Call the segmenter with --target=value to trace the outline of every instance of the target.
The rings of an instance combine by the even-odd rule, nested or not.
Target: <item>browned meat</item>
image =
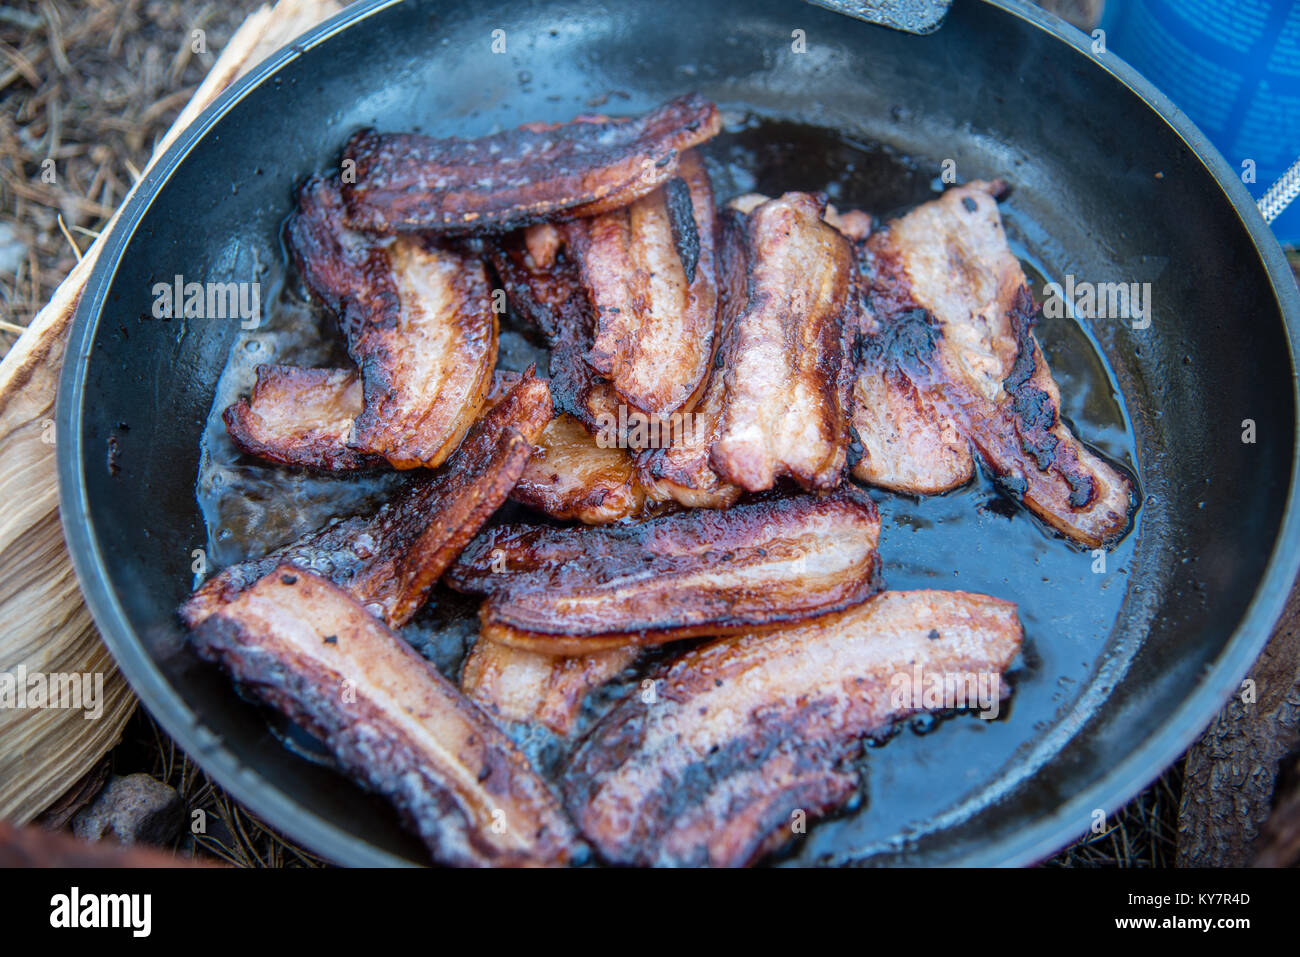
[[[874,223],[873,217],[868,213],[856,209],[840,212],[832,205],[828,204],[824,218],[827,223],[835,228],[854,244],[859,243],[867,238],[873,229]]]
[[[680,153],[713,137],[722,125],[716,106],[698,96],[688,94],[634,119],[582,117],[563,125],[533,124],[472,140],[434,138],[418,134],[359,132],[346,145],[343,162],[355,164],[355,183],[345,186],[349,226],[371,232],[438,231],[458,233],[504,231],[559,216],[594,216],[629,204],[676,176]]]
[[[548,423],[535,444],[530,460],[511,495],[512,499],[562,520],[578,520],[586,524],[601,524],[621,519],[640,512],[644,501],[644,491],[637,482],[629,453],[615,446],[605,447],[571,416],[562,412]],[[493,376],[493,386],[485,402],[490,408],[519,381],[518,373],[499,369]]]
[[[725,228],[740,228],[746,263],[745,299],[741,303],[726,302],[725,309],[738,309],[725,341],[726,397],[717,439],[712,446],[712,465],[724,479],[751,491],[771,488],[779,477],[790,476],[806,488],[832,488],[840,482],[848,446],[847,411],[850,377],[842,340],[846,316],[854,307],[852,250],[846,238],[822,220],[824,206],[816,196],[792,192],[756,206],[747,214],[728,209]]]
[[[497,330],[486,273],[480,258],[411,235],[384,242],[349,230],[343,224],[338,183],[317,178],[305,184],[287,228],[288,241],[310,292],[337,315],[364,384],[364,405],[354,423],[347,443],[359,452],[381,455],[397,468],[436,467],[454,450],[478,414],[496,360]]]
[[[949,412],[938,390],[919,382],[906,371],[907,357],[917,349],[917,335],[923,349],[931,328],[902,316],[883,326],[864,307],[855,348],[857,375],[853,390],[852,426],[859,445],[857,461],[852,464],[852,474],[861,481],[896,491],[920,495],[937,494],[962,486],[974,476],[975,463],[970,443]]]
[[[714,349],[701,396],[689,410],[690,426],[670,441],[639,452],[636,457],[638,480],[652,501],[673,501],[691,508],[725,508],[737,500],[744,490],[719,476],[711,461],[712,447],[717,440],[726,398],[727,343],[740,307],[746,300],[746,258],[743,245],[743,234],[732,214],[724,213],[725,226],[718,229],[717,267],[719,300]]]
[[[576,843],[571,827],[548,788],[501,730],[415,651],[346,592],[318,575],[284,564],[214,611],[191,635],[199,655],[222,666],[242,686],[322,739],[346,773],[392,802],[441,863],[464,866],[509,865],[556,865],[566,863]]]
[[[577,420],[566,414],[561,414],[549,423],[540,436],[533,455],[511,495],[513,499],[562,520],[576,519],[586,524],[600,524],[618,520],[641,512],[645,494],[636,479],[633,460],[626,450],[616,447],[601,448],[597,441]]]
[[[712,444],[716,438],[725,392],[725,368],[711,369],[703,396],[690,412],[689,426],[671,435],[669,442],[637,452],[635,461],[637,482],[647,497],[656,502],[674,501],[689,508],[724,508],[733,504],[744,491],[721,478],[713,468],[710,457]]]
[[[678,178],[627,207],[567,225],[566,232],[596,319],[593,340],[586,358],[593,370],[607,378],[627,406],[650,416],[665,417],[689,404],[699,391],[712,357],[717,295],[714,260],[715,212],[711,183],[702,162],[692,152],[682,156]]]
[[[912,211],[866,241],[867,307],[881,333],[855,344],[870,374],[907,375],[931,408],[929,434],[945,430],[949,420],[963,439],[968,439],[1004,488],[1056,531],[1089,548],[1107,545],[1126,533],[1135,501],[1132,481],[1085,447],[1060,420],[1059,392],[1031,330],[1039,314],[1018,261],[1007,245],[995,199],[1003,185],[977,182],[953,189]],[[893,427],[908,428],[901,419]]]
[[[563,528],[544,526],[496,526],[478,538],[449,572],[446,581],[456,589],[487,594],[480,615],[483,638],[547,654],[582,654],[630,645],[652,645],[687,637],[769,629],[858,604],[881,588],[877,545],[881,523],[873,503],[864,493],[846,486],[827,496],[770,496],[723,511],[689,510],[634,525]]]
[[[523,230],[524,245],[533,267],[541,269],[551,268],[563,244],[563,238],[559,229],[554,223],[542,223]]]
[[[239,400],[224,411],[223,418],[233,442],[244,452],[279,464],[331,471],[348,471],[376,467],[384,462],[381,457],[360,452],[347,445],[354,421],[363,408],[363,388],[357,371],[340,369],[315,369],[266,365],[258,367],[256,383],[250,396]]]
[[[417,477],[394,501],[385,504],[372,516],[347,518],[261,558],[228,567],[208,581],[183,606],[181,615],[192,628],[281,564],[288,564],[318,573],[344,589],[392,627],[401,627],[419,608],[442,573],[501,504],[522,475],[533,448],[552,412],[546,383],[528,374],[476,424],[455,454],[438,471]]]
[[[480,639],[474,645],[462,668],[461,687],[464,693],[501,718],[509,721],[538,723],[561,735],[570,734],[587,693],[614,678],[639,656],[638,648],[628,647],[569,657],[541,654]]]
[[[568,254],[553,243],[552,237],[530,230],[501,239],[491,247],[491,258],[509,300],[516,312],[539,329],[547,339],[551,352],[549,369],[552,394],[557,411],[572,415],[594,436],[600,431],[602,422],[611,417],[617,420],[619,400],[611,385],[592,370],[585,359],[595,327],[590,305],[582,286],[578,268]],[[533,239],[532,247],[548,262],[545,266],[532,257],[528,240]]]
[[[1013,603],[956,591],[885,592],[855,608],[771,633],[719,639],[693,649],[655,672],[654,702],[634,691],[598,722],[563,771],[566,805],[582,832],[608,861],[620,864],[741,866],[789,838],[792,813],[800,809],[811,819],[838,807],[855,791],[858,779],[847,763],[859,754],[863,738],[920,709],[971,706],[994,710],[1003,690],[999,678],[1019,652],[1023,633]],[[952,699],[937,693],[951,687]]]
[[[893,323],[883,326],[873,313],[863,287],[866,283],[858,282],[859,308],[845,329],[855,370],[850,406],[852,410],[848,463],[855,477],[870,484],[914,495],[938,494],[963,485],[973,477],[975,465],[969,442],[959,430],[934,390],[920,386],[900,368],[900,360],[916,347],[910,336],[916,328],[908,323]],[[865,241],[875,225],[872,216],[858,209],[839,212],[829,205],[824,219],[852,241],[859,273],[868,271]]]

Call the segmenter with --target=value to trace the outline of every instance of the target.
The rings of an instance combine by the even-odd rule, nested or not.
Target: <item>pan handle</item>
[[[1300,194],[1300,159],[1298,159],[1288,169],[1266,192],[1258,201],[1258,207],[1266,223],[1271,224]]]
[[[938,29],[948,12],[953,0],[806,0],[808,2],[859,20],[917,35],[926,35]]]

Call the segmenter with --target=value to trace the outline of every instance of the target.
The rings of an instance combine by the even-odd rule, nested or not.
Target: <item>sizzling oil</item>
[[[1027,637],[1021,662],[1009,677],[1015,692],[993,722],[962,714],[950,719],[919,718],[885,747],[870,748],[864,761],[864,789],[854,806],[866,806],[868,814],[841,814],[813,828],[802,843],[787,849],[783,859],[799,862],[830,861],[840,846],[897,848],[912,834],[977,803],[1014,759],[1022,757],[1052,728],[1069,721],[1075,700],[1092,677],[1118,619],[1130,575],[1136,530],[1104,557],[1080,550],[1055,535],[998,492],[985,474],[947,495],[918,498],[872,490],[883,520],[881,550],[887,587],[961,589],[1017,601]],[[237,452],[226,433],[220,411],[251,388],[258,364],[338,365],[348,360],[331,322],[309,305],[286,259],[259,330],[241,333],[219,382],[205,430],[196,491],[207,529],[209,570],[261,554],[324,525],[332,518],[373,508],[410,477],[390,472],[332,477],[264,465]],[[720,203],[741,193],[820,189],[841,209],[862,208],[886,219],[938,194],[938,164],[815,127],[730,113],[725,132],[703,149]],[[1130,471],[1136,471],[1135,438],[1113,375],[1088,331],[1074,319],[1043,319],[1036,333],[1061,390],[1062,413],[1083,441]],[[477,601],[439,586],[403,636],[453,681],[477,632]],[[1014,190],[1001,207],[1008,235],[1038,298],[1055,272],[1027,239],[1044,233],[1017,208]],[[659,649],[609,685],[588,696],[577,731],[579,735],[615,700],[634,686],[643,670],[676,649]],[[502,323],[500,367],[520,370],[534,360],[545,370],[544,352],[512,316]],[[515,726],[511,734],[543,771],[554,774],[566,751],[565,742],[535,726]],[[328,761],[313,741],[277,720],[272,728],[297,754]],[[530,514],[509,504],[495,520],[518,520]],[[905,813],[869,814],[871,804],[887,795],[888,807]]]

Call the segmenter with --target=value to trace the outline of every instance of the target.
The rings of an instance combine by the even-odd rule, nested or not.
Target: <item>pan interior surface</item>
[[[1005,207],[1009,235],[1040,281],[1151,283],[1151,324],[1108,318],[1045,325],[1039,334],[1084,438],[1137,473],[1144,496],[1137,528],[1097,571],[1097,557],[1044,535],[1023,513],[1007,516],[984,484],[922,503],[883,495],[885,576],[890,586],[980,590],[1026,604],[1027,648],[1006,713],[994,723],[963,716],[904,732],[866,755],[867,786],[858,808],[819,825],[783,860],[793,863],[1023,863],[1088,829],[1093,809],[1113,810],[1161,767],[1120,773],[1152,741],[1171,760],[1241,676],[1214,670],[1237,642],[1262,646],[1268,622],[1236,634],[1260,585],[1289,500],[1296,427],[1290,343],[1269,275],[1230,201],[1186,142],[1135,94],[1085,56],[1026,20],[988,4],[957,3],[941,31],[924,38],[878,29],[805,4],[716,2],[702,30],[697,6],[670,0],[653,5],[407,3],[354,14],[354,24],[305,49],[240,97],[134,213],[138,220],[123,249],[109,250],[81,307],[80,391],[61,405],[60,427],[76,430],[60,468],[83,492],[87,527],[69,534],[92,608],[131,681],[167,729],[238,797],[289,835],[346,864],[427,860],[386,807],[322,767],[289,754],[262,715],[189,651],[172,612],[193,587],[194,549],[221,553],[220,524],[208,524],[195,496],[201,449],[223,369],[250,338],[235,319],[153,319],[153,287],[175,280],[258,282],[271,298],[283,277],[280,229],[298,179],[332,167],[345,137],[362,125],[471,137],[532,120],[561,121],[583,112],[636,113],[692,88],[724,106],[730,132],[711,150],[721,198],[741,189],[830,189],[833,202],[886,214],[925,198],[948,159],[960,180],[1005,177],[1014,189]],[[267,481],[260,520],[267,539],[300,531]]]

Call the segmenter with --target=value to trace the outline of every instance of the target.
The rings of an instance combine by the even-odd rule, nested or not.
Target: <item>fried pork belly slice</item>
[[[648,499],[657,502],[672,501],[690,508],[726,508],[737,501],[744,490],[720,477],[711,464],[711,446],[716,437],[725,393],[724,369],[712,369],[700,401],[687,414],[690,418],[677,433],[669,432],[671,439],[668,443],[636,452],[636,481]]]
[[[848,464],[855,478],[883,488],[915,495],[939,494],[963,485],[973,477],[975,465],[971,448],[934,389],[921,386],[902,368],[903,360],[915,352],[917,328],[913,322],[892,322],[882,326],[860,294],[855,319],[845,326],[846,339],[852,343],[853,376]],[[839,211],[828,205],[825,220],[853,242],[855,261],[861,273],[866,271],[865,242],[875,225],[872,216],[860,210]],[[752,197],[740,197],[742,205],[754,205]]]
[[[595,327],[590,304],[582,287],[579,269],[566,250],[561,251],[562,239],[538,226],[501,239],[490,247],[491,259],[513,308],[543,334],[550,348],[550,384],[557,412],[567,413],[579,421],[594,436],[611,417],[617,422],[619,399],[609,382],[598,376],[585,360]]]
[[[536,722],[562,736],[571,732],[587,693],[615,678],[639,656],[639,650],[633,647],[617,648],[585,655],[561,656],[542,654],[479,638],[462,667],[461,690],[496,716],[511,722]]]
[[[222,414],[228,432],[239,450],[278,464],[339,472],[370,468],[383,464],[383,458],[352,449],[347,443],[354,421],[363,409],[363,390],[359,375],[354,369],[308,369],[289,366],[259,365],[256,382],[250,396],[234,403]]]
[[[823,220],[842,234],[855,245],[868,237],[875,225],[874,218],[867,212],[855,209],[841,213],[833,204],[826,204]],[[767,195],[759,193],[750,193],[735,197],[727,202],[727,207],[747,214],[771,199]]]
[[[795,809],[815,818],[837,807],[854,793],[858,781],[847,763],[859,755],[864,738],[925,707],[988,707],[1001,698],[1001,675],[1018,655],[1023,635],[1014,604],[983,595],[936,591],[889,591],[840,614],[826,616],[770,634],[752,634],[716,640],[690,650],[653,674],[657,691],[653,705],[634,692],[601,718],[574,754],[563,774],[566,805],[580,830],[607,860],[616,864],[742,866],[784,841]],[[962,698],[942,701],[928,690],[948,685]]]
[[[620,398],[631,408],[650,416],[665,417],[687,405],[698,394],[712,357],[717,301],[714,255],[716,214],[710,180],[702,162],[693,152],[682,156],[678,177],[625,208],[568,224],[565,229],[595,316],[594,336],[586,360],[597,373],[608,379]]]
[[[895,491],[918,495],[939,494],[964,485],[973,478],[975,465],[969,441],[948,410],[938,389],[924,384],[906,370],[918,350],[928,350],[932,327],[912,314],[897,316],[882,326],[864,307],[860,335],[853,348],[857,373],[852,392],[852,427],[856,445],[850,449],[852,475],[859,480]]]
[[[995,199],[1004,185],[978,182],[951,189],[876,233],[866,242],[870,308],[884,328],[910,322],[915,329],[907,337],[916,345],[908,359],[913,380],[941,399],[949,414],[1005,489],[1057,532],[1088,548],[1109,545],[1128,529],[1136,492],[1130,479],[1085,447],[1060,420],[1060,394],[1031,329],[1039,314],[1019,263],[1007,245]]]
[[[364,404],[352,427],[347,444],[360,452],[381,455],[396,468],[437,467],[454,450],[478,414],[497,356],[497,318],[492,309],[486,272],[479,257],[419,237],[405,236],[383,241],[346,229],[338,183],[317,178],[305,184],[287,227],[288,240],[309,291],[336,314],[364,383]]]
[[[863,492],[847,487],[825,496],[771,496],[722,511],[692,510],[632,525],[567,528],[509,525],[492,527],[466,550],[445,579],[454,589],[487,594],[480,612],[482,638],[546,654],[580,654],[632,645],[654,645],[683,638],[772,628],[859,604],[881,588],[877,551],[880,523],[874,504]]]
[[[824,218],[827,223],[835,228],[853,243],[858,243],[866,239],[872,231],[874,224],[873,217],[865,211],[854,209],[841,212],[833,205],[828,204]]]
[[[349,226],[370,232],[438,231],[458,233],[503,231],[559,217],[595,216],[637,200],[676,176],[682,152],[715,136],[721,128],[720,115],[715,105],[694,94],[677,98],[635,119],[581,117],[567,124],[532,124],[472,140],[364,130],[353,136],[344,149],[344,160],[355,163],[356,183],[345,186]]]
[[[839,483],[846,459],[849,372],[842,340],[846,315],[853,307],[853,258],[849,241],[822,220],[824,204],[811,194],[792,193],[756,206],[748,215],[729,209],[723,223],[740,229],[746,261],[746,296],[725,341],[726,395],[718,437],[712,448],[712,465],[723,478],[750,491],[770,489],[778,478],[789,475],[806,488],[831,488]]]
[[[420,476],[371,516],[355,516],[336,523],[265,556],[228,567],[203,584],[180,610],[191,629],[280,565],[287,564],[319,574],[346,590],[369,611],[394,628],[404,625],[424,603],[430,589],[492,514],[501,506],[523,473],[534,446],[552,412],[547,384],[529,371],[474,427],[455,454],[439,470]]]
[[[713,354],[701,396],[682,418],[683,428],[670,436],[671,441],[639,452],[636,457],[638,481],[653,502],[674,501],[689,508],[724,508],[733,504],[744,490],[719,476],[712,463],[711,450],[718,437],[726,395],[726,342],[740,307],[746,300],[746,259],[743,246],[743,233],[732,220],[718,230],[717,266],[719,303]],[[724,212],[724,220],[730,220],[732,214]]]
[[[349,594],[324,578],[290,565],[282,565],[214,612],[192,634],[193,645],[204,659],[218,663],[242,686],[322,739],[347,774],[392,802],[440,863],[463,866],[514,865],[559,865],[567,861],[574,846],[572,827],[545,784],[501,730],[408,644],[368,612]]]
[[[542,432],[532,456],[511,496],[514,500],[562,520],[577,520],[587,524],[601,524],[615,521],[641,512],[645,494],[636,479],[634,463],[627,450],[616,447],[601,448],[597,441],[577,420],[564,413],[552,420]]]
[[[642,511],[645,495],[634,474],[633,462],[628,452],[616,446],[605,447],[571,416],[562,412],[548,423],[535,444],[532,456],[510,498],[561,520],[578,520],[586,524],[600,524],[619,520]],[[519,381],[519,373],[499,369],[493,376],[493,385],[485,403],[491,407]]]

